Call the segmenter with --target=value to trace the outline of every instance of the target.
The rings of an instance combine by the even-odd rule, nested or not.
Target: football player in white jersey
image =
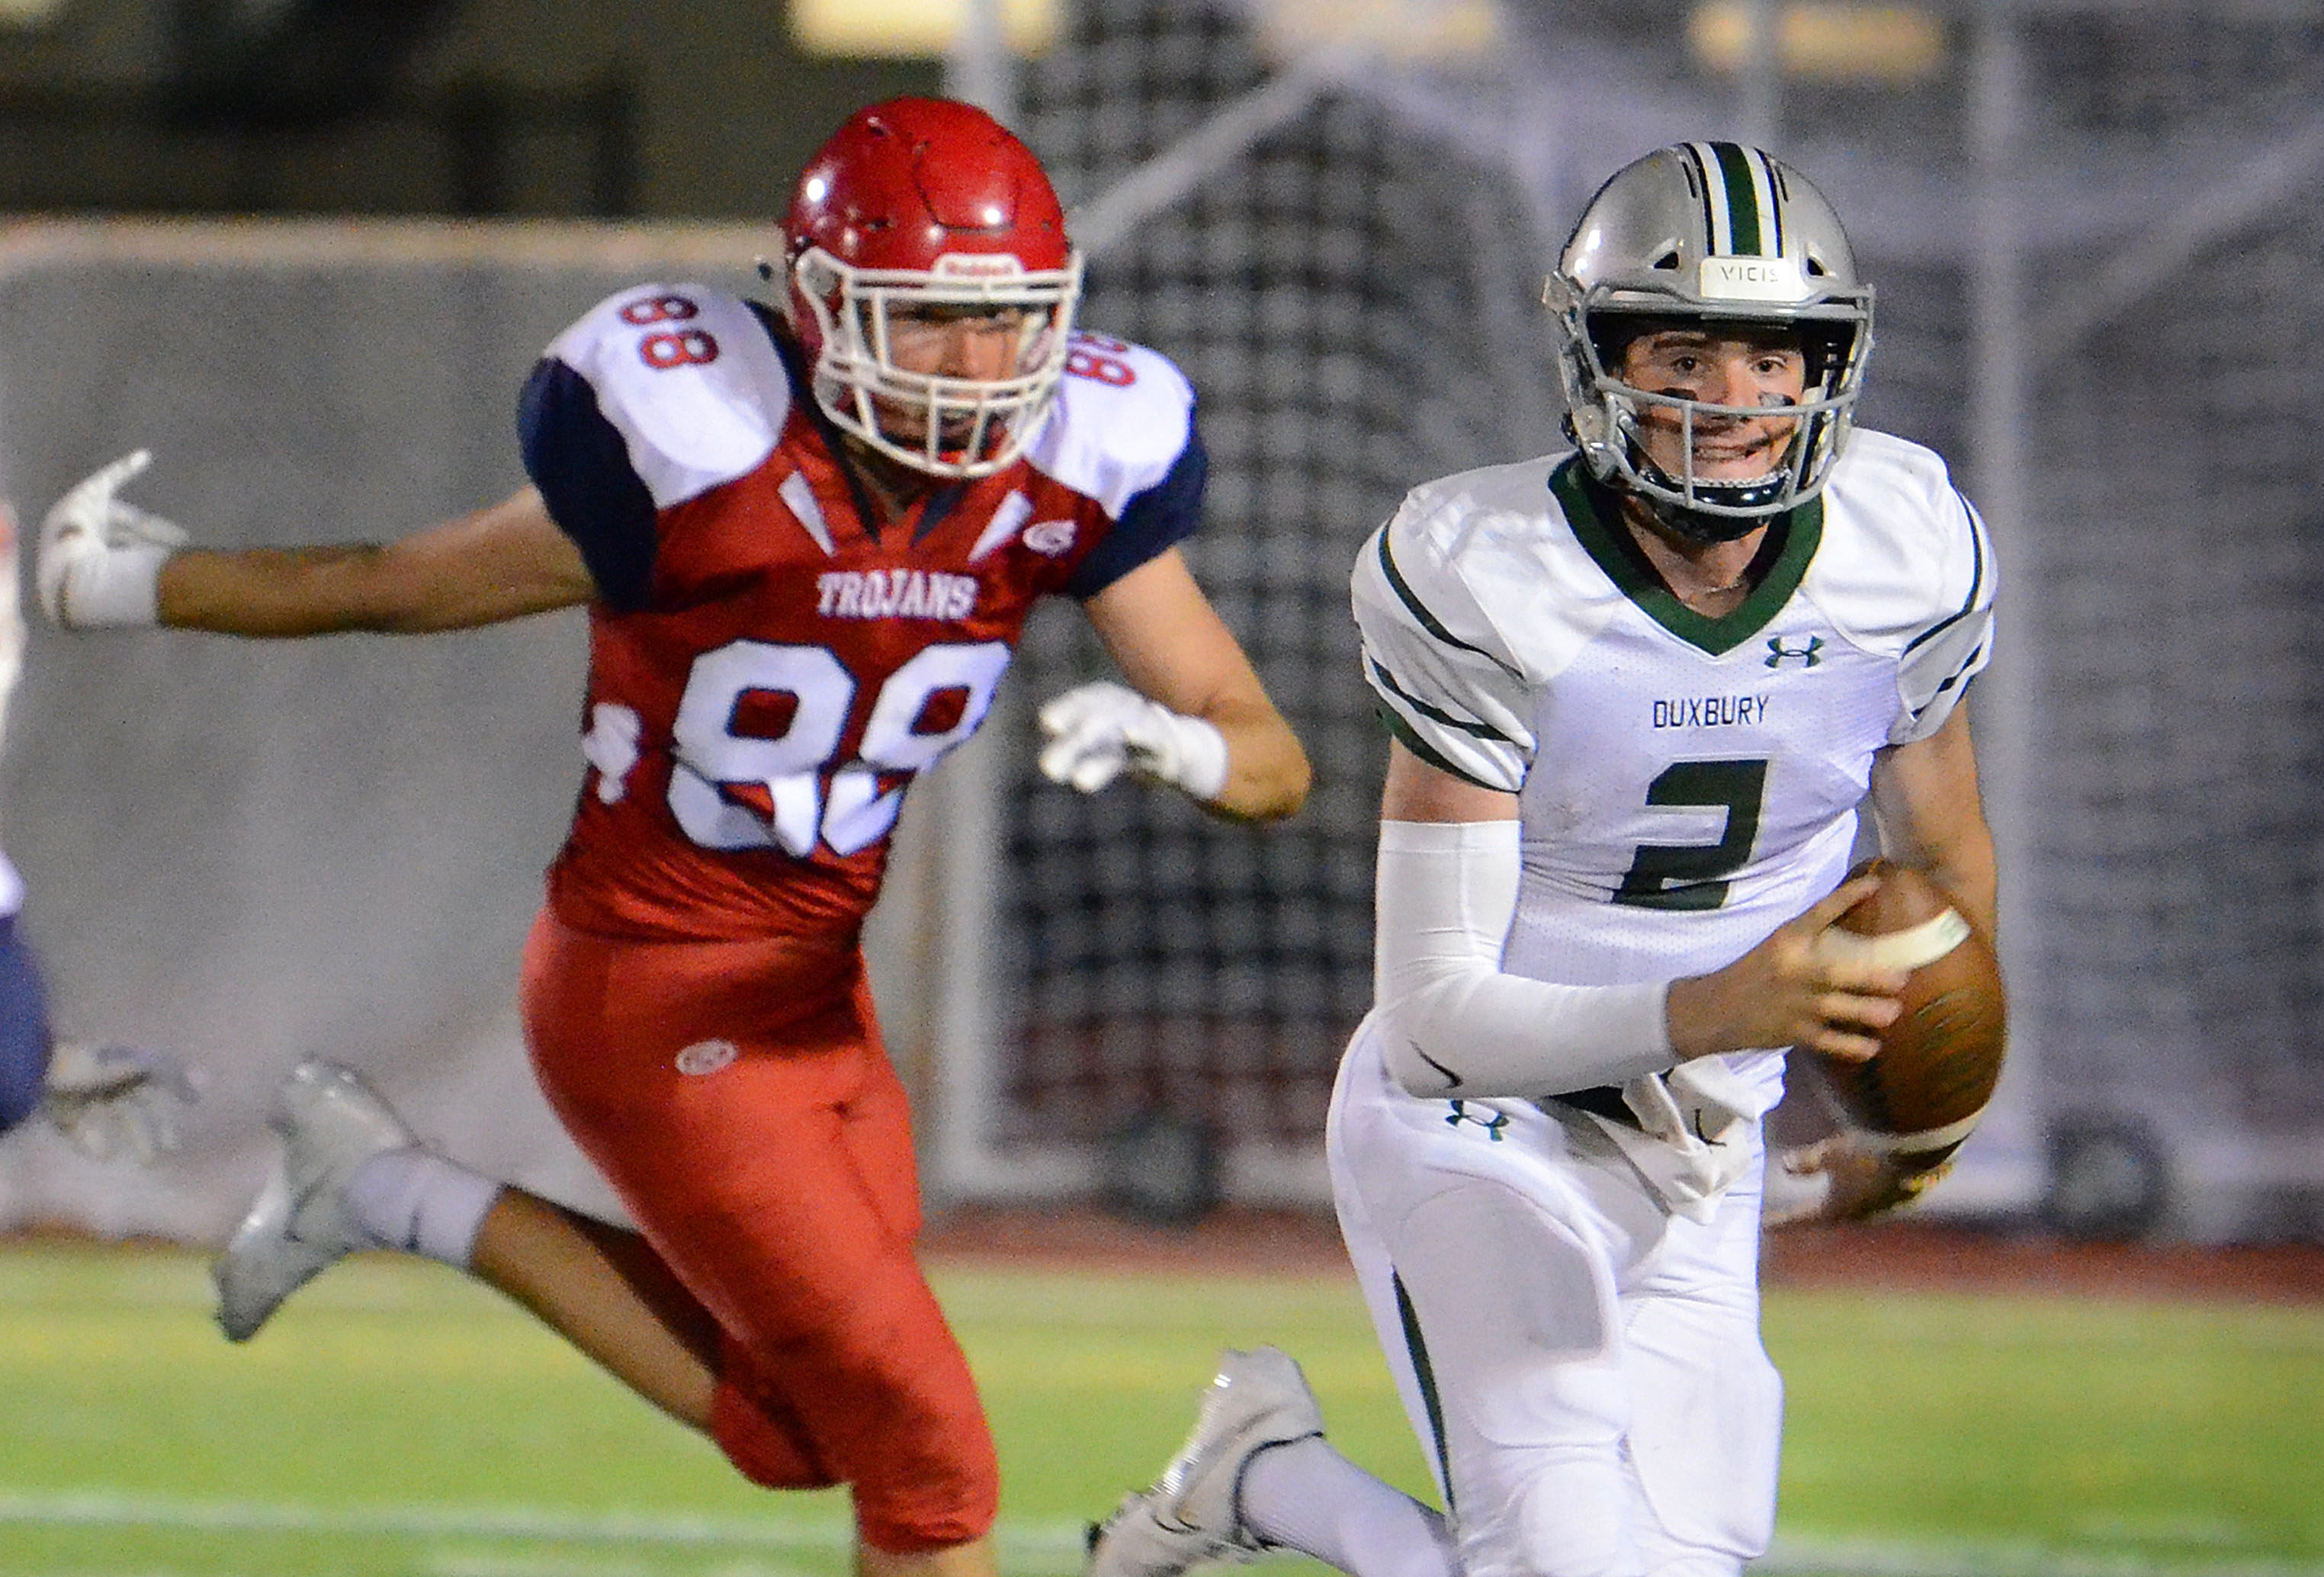
[[[192,1071],[168,1054],[143,1048],[60,1041],[52,1029],[43,972],[20,922],[27,890],[22,876],[5,853],[0,853],[0,1134],[11,1131],[41,1115],[82,1153],[102,1161],[124,1157],[149,1164],[179,1147],[180,1114],[198,1098]],[[12,510],[0,503],[0,733],[22,669],[27,634],[20,603],[17,529]]]
[[[1274,1348],[1229,1353],[1182,1454],[1092,1536],[1094,1577],[1167,1577],[1192,1563],[1289,1545],[1365,1577],[1731,1577],[1767,1546],[1774,1517],[1782,1388],[1758,1339],[1757,1268],[1765,1163],[1760,1119],[1780,1096],[1785,1047],[1863,1058],[1898,1011],[1902,976],[1844,964],[1816,941],[1869,883],[1843,881],[1867,798],[1889,854],[1928,870],[1990,937],[1996,877],[1961,694],[1988,656],[1995,572],[1981,525],[1931,451],[1850,424],[1870,341],[1871,297],[1830,206],[1800,174],[1755,149],[1715,142],[1665,147],[1616,173],[1587,207],[1549,278],[1572,450],[1421,485],[1361,550],[1352,588],[1367,674],[1391,737],[1379,852],[1376,1002],[1343,1058],[1326,1140],[1342,1228],[1393,1373],[1448,1510],[1441,1517],[1338,1457],[1294,1360]],[[1845,1210],[1896,1204],[1914,1184],[1878,1167]]]

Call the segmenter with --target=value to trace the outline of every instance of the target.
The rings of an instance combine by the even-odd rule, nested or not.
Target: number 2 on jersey
[[[776,846],[797,858],[807,858],[820,841],[844,857],[884,837],[900,808],[902,787],[881,789],[880,774],[911,775],[925,770],[974,731],[989,707],[1011,653],[1004,641],[930,645],[902,665],[880,687],[852,761],[835,760],[853,708],[858,682],[830,650],[740,639],[702,655],[693,665],[671,731],[677,757],[669,788],[669,807],[688,836],[702,846],[723,851]],[[788,715],[777,732],[762,735],[736,730],[745,705],[788,701]],[[923,727],[947,691],[961,702],[946,727]]]
[[[1632,865],[1611,899],[1616,903],[1665,910],[1697,911],[1719,908],[1727,900],[1730,876],[1748,862],[1757,841],[1768,762],[1764,759],[1681,761],[1665,770],[1650,783],[1646,802],[1653,807],[1722,808],[1727,816],[1720,840],[1711,844],[1639,844]]]

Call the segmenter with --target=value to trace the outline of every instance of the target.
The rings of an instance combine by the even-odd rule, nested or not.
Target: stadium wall
[[[168,632],[65,636],[37,619],[0,766],[0,837],[32,889],[24,922],[49,970],[60,1030],[77,1038],[166,1047],[198,1065],[209,1081],[180,1156],[150,1171],[88,1162],[37,1122],[0,1143],[0,1228],[58,1223],[103,1233],[218,1240],[256,1189],[269,1153],[263,1116],[272,1082],[304,1055],[324,1055],[364,1070],[426,1136],[472,1164],[600,1215],[619,1210],[556,1127],[526,1069],[513,1009],[518,955],[583,771],[577,740],[586,625],[576,611],[487,631],[419,639],[361,635],[272,644]],[[514,437],[515,396],[541,346],[582,309],[621,286],[661,278],[742,288],[765,233],[742,228],[392,224],[35,225],[0,229],[0,491],[36,530],[39,510],[79,476],[134,447],[156,456],[130,495],[217,546],[379,540],[503,498],[523,483]],[[886,917],[910,906],[917,816],[907,822],[899,896],[873,927],[875,982],[908,1067],[919,1066],[911,951]]]

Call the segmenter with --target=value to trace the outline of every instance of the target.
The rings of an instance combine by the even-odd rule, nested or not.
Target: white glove
[[[81,1152],[101,1161],[126,1156],[148,1165],[180,1147],[180,1113],[199,1099],[198,1078],[175,1057],[161,1052],[122,1047],[90,1047],[61,1042],[52,1049],[42,1107],[52,1124]]]
[[[1048,741],[1038,761],[1046,777],[1085,793],[1096,792],[1126,770],[1140,777],[1176,785],[1201,801],[1213,801],[1224,788],[1228,775],[1228,751],[1219,729],[1205,721],[1179,715],[1120,685],[1101,680],[1065,692],[1044,704],[1037,716]]]
[[[140,449],[117,460],[76,484],[50,509],[42,526],[35,576],[42,609],[59,625],[72,629],[147,627],[158,623],[158,576],[164,561],[189,539],[176,524],[117,499],[116,491],[151,465],[151,451]]]
[[[1949,1170],[1950,1158],[1932,1166],[1909,1171],[1850,1132],[1843,1131],[1810,1144],[1784,1150],[1768,1157],[1763,1197],[1763,1224],[1772,1227],[1864,1220],[1910,1204]]]
[[[1762,1225],[1771,1229],[1826,1220],[1834,1190],[1834,1178],[1818,1145],[1784,1149],[1768,1155],[1763,1179]]]

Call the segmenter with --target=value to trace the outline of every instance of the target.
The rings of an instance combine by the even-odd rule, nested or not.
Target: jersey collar
[[[1576,456],[1556,466],[1548,484],[1575,536],[1597,565],[1640,610],[1672,634],[1714,656],[1722,655],[1762,631],[1796,591],[1821,539],[1822,506],[1820,495],[1774,519],[1752,569],[1757,583],[1741,604],[1725,616],[1709,617],[1689,609],[1671,590],[1628,532],[1618,528],[1618,496],[1587,473]]]
[[[812,425],[848,490],[861,530],[875,542],[879,540],[880,510],[853,466],[846,461],[842,431],[831,422],[814,396],[812,376],[802,348],[789,334],[775,309],[761,300],[745,301],[773,345],[790,386],[793,404]],[[918,518],[910,539],[915,544],[926,538],[954,512],[968,490],[962,483],[947,483],[923,495],[913,507]]]

